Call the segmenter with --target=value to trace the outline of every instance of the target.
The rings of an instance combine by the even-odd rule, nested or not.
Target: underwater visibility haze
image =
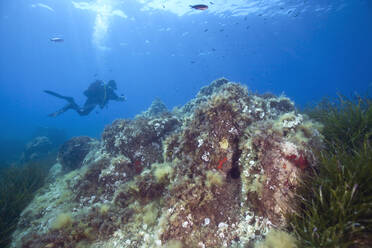
[[[372,241],[366,233],[370,233],[371,224],[356,221],[355,215],[335,217],[335,223],[323,223],[324,217],[315,218],[315,213],[324,207],[322,190],[335,193],[326,198],[331,207],[336,198],[340,178],[329,174],[337,160],[355,164],[364,175],[355,174],[350,166],[350,183],[346,183],[347,201],[365,216],[372,216],[365,207],[371,187],[364,188],[365,199],[356,193],[372,175],[370,149],[372,118],[370,92],[372,85],[372,3],[368,0],[94,0],[87,1],[18,0],[0,2],[0,169],[0,206],[7,206],[0,209],[0,246],[21,247],[271,247],[270,242],[281,243],[275,247],[371,247]],[[310,182],[314,187],[304,192],[302,182]],[[301,191],[308,202],[295,198]],[[327,215],[338,216],[339,212],[329,211]],[[313,199],[313,208],[307,205]],[[338,227],[329,231],[329,225]]]
[[[201,87],[220,77],[245,84],[253,91],[279,94],[283,92],[300,105],[315,101],[326,95],[333,96],[338,92],[348,94],[355,91],[362,93],[372,81],[370,65],[372,37],[370,30],[372,21],[370,1],[283,1],[258,0],[254,1],[168,1],[164,0],[140,1],[99,0],[94,1],[1,1],[0,6],[1,57],[0,62],[2,137],[12,139],[27,136],[36,126],[51,126],[66,129],[70,135],[85,135],[99,136],[104,126],[116,118],[131,117],[146,109],[155,97],[159,97],[169,108],[183,104],[195,95]],[[42,90],[51,90],[74,98],[81,105],[85,99],[82,93],[95,79],[107,81],[113,79],[118,83],[118,93],[123,93],[128,101],[124,103],[110,103],[108,108],[83,118],[70,111],[56,119],[50,119],[46,115],[61,107],[64,103],[45,94]],[[196,10],[189,6],[202,3],[208,5],[208,10]],[[63,42],[50,42],[53,37],[63,38]]]

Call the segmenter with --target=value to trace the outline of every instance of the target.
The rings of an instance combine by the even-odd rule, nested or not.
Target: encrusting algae
[[[72,147],[67,145],[60,152],[63,156],[53,170],[59,169],[59,177],[43,188],[22,214],[16,231],[13,236],[12,247],[147,247],[252,247],[267,235],[269,240],[274,230],[288,227],[286,215],[296,210],[298,206],[294,198],[299,181],[313,170],[317,162],[311,150],[321,142],[321,136],[313,126],[305,123],[311,121],[296,112],[294,105],[289,98],[254,94],[241,85],[222,78],[203,88],[193,100],[171,112],[157,99],[149,109],[132,120],[117,120],[105,128],[101,141],[75,138],[74,142],[95,144]],[[59,213],[63,213],[74,221],[63,223]],[[79,147],[84,147],[84,157],[77,156]],[[64,194],[65,201],[58,200]],[[266,245],[256,247],[272,247]]]

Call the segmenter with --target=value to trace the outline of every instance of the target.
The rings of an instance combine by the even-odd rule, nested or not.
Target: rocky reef
[[[42,127],[38,127],[33,133],[33,137],[25,146],[20,158],[17,162],[21,164],[24,163],[34,162],[42,159],[49,156],[55,156],[55,153],[58,151],[58,147],[66,140],[66,136],[64,131],[59,129],[53,128]]]
[[[36,160],[47,155],[54,149],[53,145],[51,141],[48,137],[44,136],[38,136],[26,144],[24,151],[22,154],[21,159],[22,162],[28,162],[34,160]]]
[[[100,142],[86,137],[73,138],[60,148],[59,162],[50,170],[50,176],[55,179],[43,187],[33,201],[23,212],[13,237],[12,247],[201,247],[265,247],[260,241],[267,236],[280,238],[281,232],[289,226],[287,216],[299,207],[294,198],[299,182],[316,168],[317,162],[312,150],[322,147],[321,136],[317,130],[318,124],[297,112],[293,102],[285,96],[263,95],[254,94],[245,87],[222,78],[201,89],[196,98],[179,108],[170,111],[157,99],[148,110],[130,120],[117,120],[104,129]],[[294,238],[283,232],[294,248]]]

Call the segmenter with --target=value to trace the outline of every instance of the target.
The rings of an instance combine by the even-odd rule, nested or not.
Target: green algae
[[[254,248],[297,248],[297,240],[291,235],[283,231],[277,230],[272,230],[266,235],[265,239],[256,243],[255,244]]]
[[[372,101],[371,97],[361,97],[357,96],[353,98],[349,98],[340,95],[337,99],[333,100],[326,98],[324,99],[314,107],[305,110],[306,114],[311,118],[323,124],[324,126],[322,132],[328,150],[346,150],[350,152],[354,149],[357,149],[366,141],[370,142],[372,135]]]
[[[0,247],[6,247],[10,244],[12,232],[16,229],[20,214],[25,207],[31,202],[34,197],[36,192],[44,184],[51,163],[50,158],[26,164],[19,167],[15,166],[4,168],[0,170]]]
[[[370,141],[372,128],[372,103],[370,98],[359,98],[352,100],[341,97],[336,103],[329,100],[324,100],[312,110],[308,111],[309,116],[321,122],[324,126],[321,132],[325,140],[325,149],[318,152],[319,166],[312,176],[304,180],[302,188],[299,192],[299,199],[303,206],[302,210],[291,216],[291,225],[301,243],[301,247],[372,247],[372,183],[372,149]]]

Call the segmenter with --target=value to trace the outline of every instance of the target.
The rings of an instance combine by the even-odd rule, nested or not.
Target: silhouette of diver
[[[89,114],[98,104],[102,110],[107,105],[109,100],[122,101],[126,100],[124,96],[119,96],[114,92],[117,88],[115,80],[110,80],[106,85],[102,80],[97,80],[90,84],[87,90],[84,91],[84,94],[87,98],[82,108],[77,105],[72,97],[64,96],[49,90],[44,90],[44,92],[53,96],[66,100],[69,103],[62,108],[48,115],[50,117],[55,117],[65,112],[70,109],[75,110],[80,116],[84,116]]]

